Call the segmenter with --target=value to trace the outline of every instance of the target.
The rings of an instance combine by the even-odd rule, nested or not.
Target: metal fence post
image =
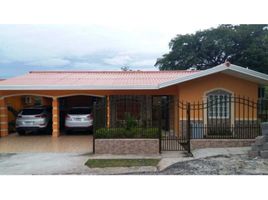
[[[192,152],[191,151],[191,146],[190,142],[191,136],[190,137],[191,133],[191,123],[190,125],[191,121],[190,115],[191,109],[190,111],[191,106],[189,102],[187,104],[187,137],[188,149],[188,153]]]
[[[94,102],[93,105],[93,154],[95,154],[95,138],[96,124],[96,102]]]
[[[161,103],[160,101],[159,106],[159,153],[161,153],[162,149],[162,122],[161,124],[162,120],[162,115],[161,108],[162,110]]]

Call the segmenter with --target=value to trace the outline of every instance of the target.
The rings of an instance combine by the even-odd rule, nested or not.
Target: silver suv
[[[69,133],[73,131],[84,130],[88,130],[92,131],[93,124],[93,120],[92,109],[89,107],[72,107],[67,113],[65,117],[65,127],[66,133]]]
[[[52,109],[51,107],[43,106],[40,106],[36,107],[26,108],[19,112],[19,113],[16,119],[16,129],[19,135],[23,135],[29,132],[41,132],[50,133],[52,128],[51,129],[52,119]]]

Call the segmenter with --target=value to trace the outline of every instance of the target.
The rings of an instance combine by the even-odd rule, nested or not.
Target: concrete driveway
[[[83,164],[87,161],[90,154],[70,153],[10,153],[8,154],[2,153],[0,155],[0,175],[50,175],[73,174],[87,174],[90,169]]]
[[[6,137],[0,137],[0,153],[91,153],[93,150],[93,139],[92,135],[64,135],[57,138],[52,137],[47,135],[37,136],[18,136],[17,134],[13,134]]]

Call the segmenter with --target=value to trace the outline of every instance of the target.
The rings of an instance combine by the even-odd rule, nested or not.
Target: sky
[[[157,58],[161,57],[161,55],[169,51],[168,46],[169,41],[178,34],[184,31],[178,32],[155,30],[144,30],[144,29],[132,31],[121,28],[117,28],[94,25],[57,25],[0,25],[0,73],[3,78],[22,74],[32,70],[119,70],[123,66],[128,66],[134,70],[158,70],[154,65]],[[195,30],[185,31],[183,32],[189,32]]]
[[[233,23],[237,23],[229,14],[229,10],[220,8],[214,1],[207,0],[199,1],[190,0],[184,1],[167,0],[163,1],[139,0],[111,0],[85,1],[81,0],[71,1],[51,0],[41,1],[37,0],[33,1],[29,0],[20,1],[10,0],[1,4],[0,11],[0,78],[7,78],[27,73],[28,71],[47,70],[119,70],[123,66],[128,66],[134,70],[158,70],[154,66],[156,59],[169,52],[168,43],[178,34],[193,33],[197,31],[217,26],[223,23],[230,23],[230,16]],[[247,12],[255,7],[244,2],[242,12],[238,16],[249,23],[253,19]],[[225,0],[226,5],[232,3],[231,10],[242,4],[229,0]]]

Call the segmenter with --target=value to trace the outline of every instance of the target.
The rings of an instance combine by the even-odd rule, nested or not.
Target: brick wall
[[[124,154],[158,154],[159,152],[159,140],[157,139],[96,139],[95,142],[95,153],[98,154],[119,154],[117,155]]]
[[[255,139],[192,139],[190,143],[191,143],[191,150],[195,149],[206,148],[215,148],[240,147],[250,146],[254,143]]]

